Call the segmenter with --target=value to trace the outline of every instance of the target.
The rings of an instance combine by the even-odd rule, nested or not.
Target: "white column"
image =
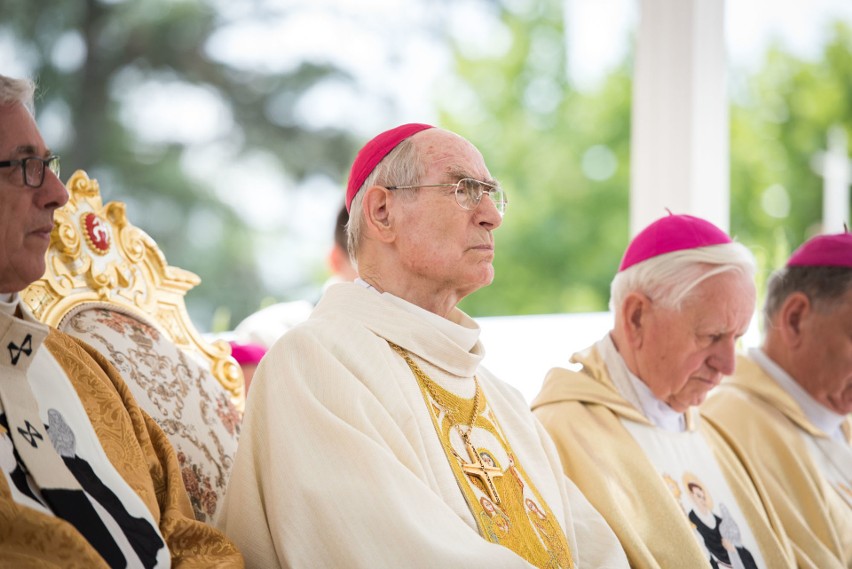
[[[829,129],[827,151],[817,153],[812,160],[812,165],[815,171],[823,176],[823,208],[822,233],[839,233],[844,231],[844,224],[849,225],[850,197],[850,183],[852,183],[852,164],[848,157],[847,137],[844,128],[839,125],[834,125]]]
[[[640,0],[640,11],[634,72],[632,118],[630,212],[631,236],[635,234],[651,222],[666,214],[665,209],[704,217],[727,231],[729,227],[729,130],[724,31],[724,0]]]

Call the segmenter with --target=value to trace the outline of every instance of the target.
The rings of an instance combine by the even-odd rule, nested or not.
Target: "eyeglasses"
[[[20,165],[23,173],[24,184],[29,187],[36,188],[41,187],[44,181],[45,171],[45,165],[58,177],[60,174],[60,158],[56,155],[52,155],[45,158],[33,157],[29,157],[17,160],[0,161],[0,167],[12,167]]]
[[[473,210],[477,208],[481,201],[483,194],[488,195],[502,218],[504,214],[508,203],[508,199],[504,190],[498,185],[485,182],[470,178],[464,178],[453,184],[424,184],[401,186],[387,186],[388,190],[409,189],[414,189],[424,187],[455,187],[455,198],[459,206],[466,210]]]

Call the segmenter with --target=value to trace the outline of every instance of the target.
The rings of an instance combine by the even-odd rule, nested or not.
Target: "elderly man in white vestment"
[[[521,395],[478,365],[484,354],[477,324],[455,306],[463,297],[493,281],[494,231],[500,226],[506,205],[505,193],[491,177],[479,151],[459,135],[423,124],[405,124],[378,135],[360,151],[352,167],[347,191],[349,246],[359,272],[358,281],[330,286],[309,319],[284,335],[261,361],[247,404],[242,437],[219,525],[241,546],[251,567],[431,568],[627,567],[626,557],[611,529],[563,473],[553,444],[528,409]]]
[[[785,266],[769,278],[764,309],[765,332],[762,346],[740,356],[735,375],[725,380],[702,408],[702,413],[750,456],[790,539],[812,566],[828,569],[852,569],[852,383],[852,233],[815,236],[795,251]]]
[[[749,468],[715,430],[701,421],[696,408],[724,375],[733,372],[737,339],[747,331],[755,305],[754,262],[750,252],[711,223],[689,215],[667,215],[648,226],[629,244],[611,288],[611,307],[616,316],[613,330],[592,346],[570,358],[577,368],[550,370],[532,408],[556,442],[566,473],[602,514],[619,537],[633,568],[695,569],[699,568],[778,569],[795,566],[790,546],[760,487],[750,479]]]

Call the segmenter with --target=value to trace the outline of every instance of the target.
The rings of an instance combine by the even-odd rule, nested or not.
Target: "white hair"
[[[358,190],[350,205],[349,220],[346,226],[348,251],[353,267],[357,267],[357,261],[356,254],[361,245],[363,221],[363,198],[365,190],[375,185],[386,186],[403,186],[416,184],[422,176],[425,168],[413,142],[410,137],[401,142],[379,162]]]
[[[611,283],[610,310],[617,312],[627,295],[632,292],[640,292],[668,309],[679,310],[684,302],[699,284],[710,277],[729,271],[737,271],[750,279],[754,278],[756,267],[754,257],[747,247],[739,243],[728,243],[698,248],[671,252],[642,261],[617,274]]]
[[[20,103],[32,113],[34,109],[33,99],[35,88],[34,82],[28,79],[18,79],[9,77],[4,75],[0,75],[0,105],[8,105],[16,103]]]

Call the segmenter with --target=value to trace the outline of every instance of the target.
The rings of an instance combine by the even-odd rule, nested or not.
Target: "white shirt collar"
[[[790,375],[759,348],[749,348],[748,353],[749,357],[754,361],[785,391],[791,396],[811,423],[831,437],[842,442],[846,440],[841,427],[847,416],[835,413],[816,400]]]
[[[682,432],[686,430],[686,423],[684,414],[676,411],[663,401],[659,400],[645,383],[630,371],[621,355],[617,349],[609,334],[597,344],[598,349],[605,361],[610,372],[611,378],[620,395],[632,404],[644,414],[646,418],[656,426],[670,432]]]
[[[18,293],[0,293],[0,312],[4,312],[8,314],[14,314],[15,309],[18,303]]]

